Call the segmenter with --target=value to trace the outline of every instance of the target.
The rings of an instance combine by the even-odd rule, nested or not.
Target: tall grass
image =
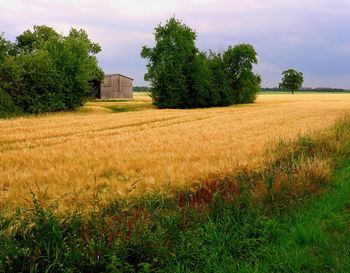
[[[310,196],[320,195],[331,187],[333,170],[346,158],[350,157],[350,118],[339,121],[331,130],[311,136],[303,136],[294,141],[284,141],[266,152],[266,160],[258,170],[251,170],[242,167],[239,171],[221,178],[213,178],[187,190],[178,190],[172,196],[152,193],[138,197],[134,197],[100,206],[96,193],[96,208],[86,217],[77,212],[64,216],[53,208],[43,208],[34,193],[32,197],[34,205],[32,209],[19,209],[11,216],[0,216],[0,272],[249,272],[270,254],[269,246],[276,236],[276,217],[284,217],[296,207],[306,202]],[[317,234],[312,237],[295,234],[300,242],[307,240],[317,240]],[[275,265],[276,273],[283,269]]]

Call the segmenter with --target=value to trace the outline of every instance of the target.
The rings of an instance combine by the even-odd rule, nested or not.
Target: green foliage
[[[17,107],[15,105],[10,95],[5,92],[0,88],[0,118],[12,117],[13,116],[20,114],[20,109]]]
[[[2,61],[7,54],[7,42],[1,35],[0,37],[0,61]]]
[[[350,92],[350,90],[346,89],[336,88],[301,88],[300,92],[304,92],[327,93],[346,93]],[[278,87],[274,87],[272,88],[269,87],[265,88],[261,88],[261,91],[266,92],[275,92],[288,91],[286,90]]]
[[[195,46],[196,33],[177,19],[171,17],[164,26],[158,25],[155,29],[155,38],[156,44],[154,48],[143,47],[141,54],[142,58],[150,59],[147,65],[148,71],[144,78],[150,81],[152,86],[152,97],[156,105],[161,108],[187,108],[196,106],[197,100],[199,105],[206,100],[206,90],[202,90],[204,85],[201,81],[206,80],[199,77],[202,72],[203,66],[201,65],[203,61],[203,57]]]
[[[231,91],[228,74],[225,70],[224,62],[223,61],[222,54],[210,52],[208,59],[208,65],[210,73],[209,72],[210,88],[210,100],[213,106],[222,106],[231,105],[234,101],[234,97]]]
[[[133,86],[133,92],[149,92],[150,90],[151,89],[147,86]]]
[[[302,86],[304,80],[302,71],[301,73],[293,69],[288,69],[282,73],[282,81],[279,86],[281,88],[285,90],[289,90],[293,92],[291,93],[294,94],[294,91],[299,90]]]
[[[62,84],[54,64],[48,53],[44,51],[40,51],[29,55],[22,55],[6,59],[3,72],[5,73],[8,81],[4,82],[4,87],[11,96],[16,105],[21,108],[23,112],[30,113],[37,113],[60,110],[64,109],[63,97],[61,92],[55,92],[55,90],[61,90]]]
[[[16,43],[12,45],[14,54],[6,53],[0,66],[0,86],[11,96],[13,101],[23,112],[30,113],[36,113],[65,110],[72,110],[82,105],[87,98],[91,80],[99,80],[103,78],[103,73],[99,67],[95,56],[101,49],[99,45],[91,42],[88,37],[85,31],[81,30],[71,29],[67,37],[59,34],[51,28],[46,26],[34,26],[33,31],[28,30],[17,37]]]
[[[234,103],[242,103],[253,102],[257,93],[260,88],[260,77],[252,73],[253,65],[257,63],[257,55],[253,47],[247,44],[243,44],[232,47],[222,54],[211,53],[208,57],[205,53],[199,51],[195,45],[196,33],[180,21],[174,18],[170,18],[164,26],[158,25],[155,30],[155,47],[151,48],[144,46],[140,55],[150,61],[147,65],[148,71],[144,78],[151,82],[151,91],[154,102],[159,108],[184,108],[205,107],[226,105],[230,105]]]
[[[16,115],[20,113],[20,109],[15,105],[11,96],[1,88],[1,84],[0,85],[0,118],[9,117],[15,116]],[[1,74],[3,70],[3,66],[6,62],[7,55],[8,56],[10,56],[13,52],[13,48],[12,44],[8,41],[6,41],[0,34],[0,74]],[[1,82],[1,78],[0,77],[0,82]]]
[[[229,77],[228,79],[234,99],[234,103],[242,103],[251,102],[255,101],[256,95],[260,89],[260,83],[261,81],[260,76],[256,75],[252,72],[253,64],[257,64],[257,54],[252,46],[248,44],[241,44],[233,47],[229,47],[228,50],[224,52],[223,56],[223,60],[225,69],[228,73]]]
[[[18,51],[24,53],[32,53],[37,50],[45,47],[46,43],[55,40],[55,41],[59,40],[60,36],[56,31],[49,27],[43,25],[41,26],[35,26],[33,27],[33,31],[29,30],[24,31],[23,33],[16,38],[17,43],[16,46]]]
[[[15,49],[14,45],[12,43],[8,41],[3,38],[2,33],[0,36],[0,61],[2,62],[6,56],[10,55],[14,55],[16,50]],[[0,68],[1,70],[1,65]]]

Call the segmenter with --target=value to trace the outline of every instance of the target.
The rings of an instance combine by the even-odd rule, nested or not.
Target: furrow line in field
[[[24,140],[10,141],[0,143],[0,152],[15,150],[32,149],[39,147],[50,147],[64,143],[77,140],[90,139],[88,140],[97,139],[103,137],[113,136],[130,133],[131,132],[143,131],[148,129],[152,130],[157,128],[168,127],[175,125],[179,125],[187,123],[200,121],[219,117],[216,115],[206,115],[208,116],[193,117],[189,116],[191,119],[179,120],[184,116],[164,119],[158,122],[144,122],[126,126],[113,126],[101,129],[90,130],[85,132],[71,133],[62,134],[43,137],[37,138],[29,138]],[[44,143],[47,139],[48,143]],[[127,130],[120,130],[125,129]]]
[[[81,136],[93,134],[97,132],[101,132],[111,130],[119,130],[125,128],[136,127],[140,126],[157,122],[161,122],[182,118],[182,116],[177,116],[179,117],[172,117],[164,119],[164,118],[156,120],[139,122],[130,124],[126,124],[118,126],[114,126],[116,125],[101,128],[97,129],[89,129],[85,131],[79,130],[72,132],[58,134],[39,137],[34,137],[30,138],[23,136],[21,139],[11,140],[8,139],[0,140],[0,151],[1,149],[1,145],[6,144],[24,143],[25,142],[38,141],[47,139],[62,138],[72,136],[78,137]]]

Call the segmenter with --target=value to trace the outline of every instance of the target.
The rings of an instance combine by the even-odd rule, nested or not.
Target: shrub
[[[20,108],[23,112],[36,113],[65,110],[72,110],[82,105],[88,96],[90,86],[89,82],[102,79],[103,73],[99,67],[95,56],[101,49],[99,45],[91,42],[88,37],[85,31],[81,30],[72,29],[67,36],[63,36],[47,26],[35,26],[33,31],[29,30],[18,36],[14,44],[3,43],[9,49],[3,50],[2,59],[0,66],[0,85],[12,98],[14,104]]]
[[[9,117],[14,116],[20,113],[20,109],[17,107],[15,105],[10,95],[9,95],[4,91],[1,88],[0,90],[0,118]]]
[[[5,62],[6,70],[8,82],[7,89],[15,104],[25,112],[32,113],[37,113],[61,110],[65,110],[65,105],[63,100],[62,85],[59,75],[52,60],[47,52],[39,51],[38,53],[17,56]]]

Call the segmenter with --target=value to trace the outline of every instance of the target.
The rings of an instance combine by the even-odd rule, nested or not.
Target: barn
[[[103,80],[100,84],[99,93],[101,99],[118,98],[132,98],[133,96],[132,92],[133,86],[133,79],[129,77],[119,74],[105,74],[105,76]]]

